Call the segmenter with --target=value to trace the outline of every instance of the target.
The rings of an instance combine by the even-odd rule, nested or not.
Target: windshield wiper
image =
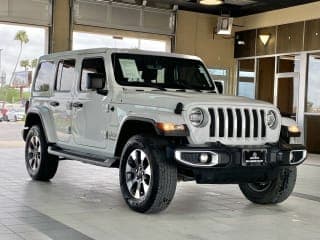
[[[155,90],[167,91],[167,89],[163,87],[159,86],[155,84],[148,84],[146,83],[142,86],[149,87],[157,89]]]
[[[196,88],[192,88],[192,87],[185,84],[181,82],[177,85],[179,88],[182,88],[178,90],[181,91],[192,90],[198,92],[202,92],[201,90]]]

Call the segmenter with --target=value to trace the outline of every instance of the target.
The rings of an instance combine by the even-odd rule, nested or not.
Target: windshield
[[[182,89],[205,90],[215,91],[215,89],[211,79],[203,64],[199,61],[179,58],[158,56],[134,54],[114,53],[112,56],[115,78],[120,85],[128,86],[151,87],[162,89],[168,88],[173,89]]]

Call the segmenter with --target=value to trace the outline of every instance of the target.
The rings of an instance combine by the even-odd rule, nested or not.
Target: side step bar
[[[106,167],[110,168],[117,159],[118,158],[109,158],[103,159],[93,155],[81,155],[81,154],[62,149],[55,147],[50,146],[49,148],[48,146],[48,153],[54,155],[65,158],[66,159],[74,160],[93,165],[99,166]]]

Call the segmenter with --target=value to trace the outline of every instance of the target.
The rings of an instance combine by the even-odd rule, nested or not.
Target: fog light
[[[201,153],[200,158],[200,162],[203,163],[207,163],[209,159],[209,155],[206,153]]]

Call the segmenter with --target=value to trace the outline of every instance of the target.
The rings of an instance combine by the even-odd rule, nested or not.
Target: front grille
[[[243,108],[228,108],[219,107],[215,108],[210,108],[208,109],[210,116],[210,137],[218,139],[219,138],[241,138],[262,139],[266,137],[265,110],[261,109]]]

